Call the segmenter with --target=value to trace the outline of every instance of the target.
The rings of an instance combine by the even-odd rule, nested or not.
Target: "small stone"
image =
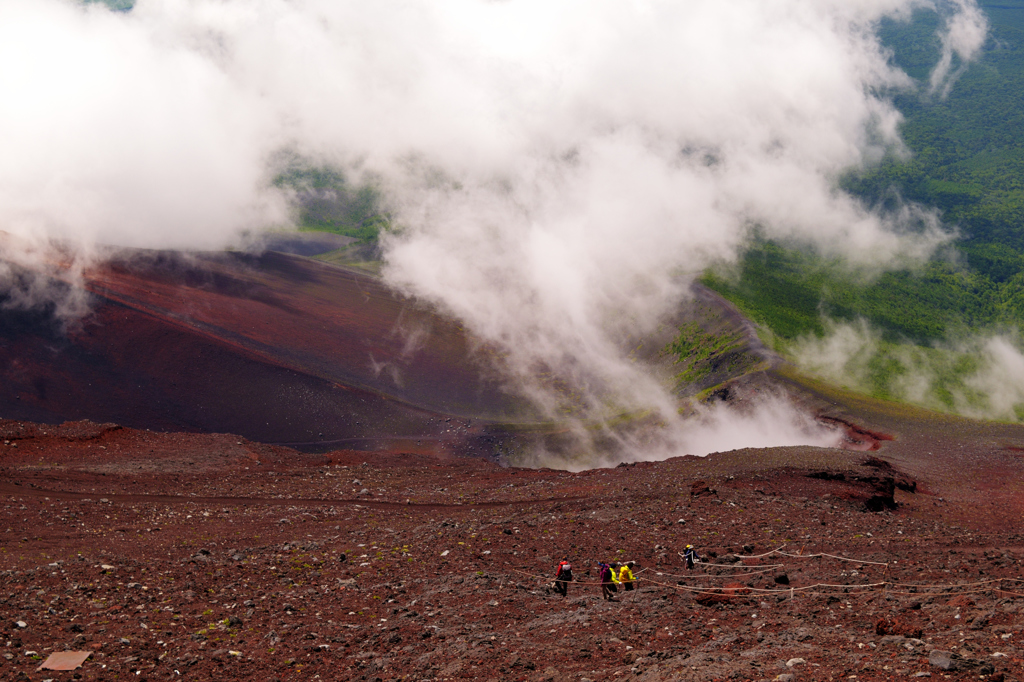
[[[917,678],[931,677],[932,673],[925,671],[921,671],[923,672],[918,672],[911,676]]]
[[[27,624],[25,621],[19,620],[14,623],[17,628],[22,629],[27,628]]]
[[[786,666],[790,668],[800,665],[806,664],[806,660],[802,658],[791,658],[786,662]]]
[[[929,652],[929,664],[944,670],[949,670],[954,669],[953,652],[936,649]]]
[[[990,614],[982,614],[973,619],[969,626],[969,629],[974,630],[979,630],[983,629],[988,625],[989,621]]]

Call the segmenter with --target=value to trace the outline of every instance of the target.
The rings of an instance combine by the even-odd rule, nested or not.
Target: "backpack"
[[[556,573],[556,579],[567,581],[572,581],[572,568],[570,563],[566,562],[561,562]]]

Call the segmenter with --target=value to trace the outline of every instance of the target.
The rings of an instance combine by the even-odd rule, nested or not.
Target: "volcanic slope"
[[[5,626],[0,674],[2,680],[70,679],[71,674],[36,669],[51,653],[71,649],[90,653],[75,679],[311,680],[524,680],[530,682],[594,680],[775,680],[1024,679],[1024,531],[1021,527],[1024,433],[1022,428],[899,411],[898,405],[845,402],[842,395],[822,393],[840,419],[858,412],[875,429],[886,419],[894,429],[873,453],[806,447],[750,449],[578,472],[505,468],[484,459],[428,457],[399,451],[304,453],[221,434],[158,433],[84,422],[56,426],[0,421],[0,618]],[[599,560],[634,560],[640,588],[602,601],[594,563]],[[573,562],[575,579],[564,599],[549,587],[555,563],[565,556]],[[677,553],[689,542],[709,561],[688,571]]]
[[[271,250],[258,253],[193,253],[120,250],[84,275],[91,313],[63,327],[51,312],[0,307],[0,416],[49,423],[83,419],[167,431],[228,432],[259,441],[315,450],[401,448],[411,452],[435,452],[439,443],[449,452],[517,461],[518,452],[542,442],[542,450],[567,452],[579,446],[570,428],[542,417],[503,377],[501,352],[473,338],[464,328],[432,307],[402,296],[365,270],[322,262],[307,256],[338,245],[298,233],[260,243],[261,248],[290,249],[306,255]],[[762,346],[749,323],[719,296],[695,284],[691,299],[684,301],[651,333],[623,341],[623,349],[673,386],[681,405],[710,396],[733,401],[749,383],[777,383],[762,371],[779,364],[779,359]],[[620,429],[644,429],[651,425],[627,415],[608,414]],[[590,435],[614,451],[617,440],[598,428]]]
[[[5,310],[0,328],[0,364],[5,390],[0,393],[0,415],[50,423],[79,419],[172,431],[232,432],[258,441],[320,447],[376,447],[384,438],[414,451],[426,439],[433,450],[439,440],[465,452],[496,449],[500,436],[486,435],[480,420],[520,421],[536,417],[491,371],[487,348],[474,344],[455,322],[400,296],[369,275],[290,254],[124,252],[87,274],[86,285],[92,297],[92,313],[65,331],[42,313]]]

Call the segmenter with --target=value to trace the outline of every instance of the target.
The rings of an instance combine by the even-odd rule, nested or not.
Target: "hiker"
[[[572,571],[572,567],[567,557],[558,564],[556,571],[555,582],[556,591],[560,593],[563,597],[567,597],[567,583],[573,580]]]
[[[618,581],[623,587],[625,591],[632,591],[634,588],[634,584],[635,578],[631,569],[635,562],[630,561],[621,565],[618,577]]]
[[[692,544],[687,544],[683,554],[684,561],[685,560],[687,569],[694,569],[694,564],[700,562],[700,559],[695,550]]]
[[[617,590],[614,578],[614,573],[612,567],[608,563],[599,562],[599,578],[602,588],[602,598],[609,601],[615,601],[613,595]]]

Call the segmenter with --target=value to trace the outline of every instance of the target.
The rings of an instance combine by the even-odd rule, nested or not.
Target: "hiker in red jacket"
[[[558,564],[556,572],[555,583],[556,590],[564,597],[567,596],[567,583],[573,580],[572,571],[572,567],[567,557]]]

